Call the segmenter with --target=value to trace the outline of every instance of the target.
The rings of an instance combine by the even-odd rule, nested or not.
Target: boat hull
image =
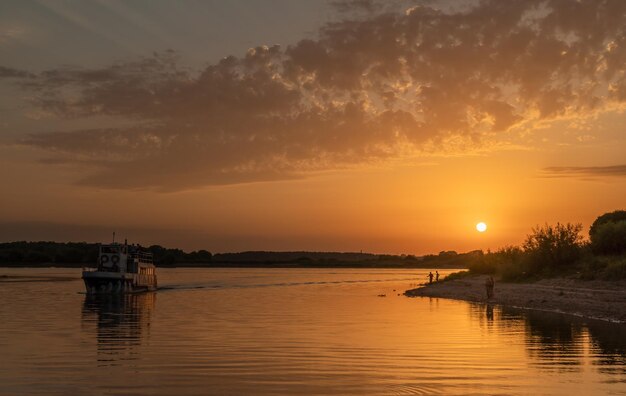
[[[118,273],[95,271],[84,271],[82,275],[87,294],[112,294],[135,293],[153,291],[157,289],[156,280],[156,276],[152,279],[147,280],[144,278],[139,279],[134,274],[124,273]]]

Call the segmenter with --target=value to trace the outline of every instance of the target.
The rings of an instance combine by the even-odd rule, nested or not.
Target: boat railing
[[[153,264],[153,254],[148,252],[139,251],[137,252],[132,252],[131,257],[137,262],[149,264]]]

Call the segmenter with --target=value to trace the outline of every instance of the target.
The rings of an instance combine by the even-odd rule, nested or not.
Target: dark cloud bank
[[[265,46],[254,48],[241,57],[229,57],[196,73],[180,67],[173,51],[137,61],[96,69],[61,68],[36,74],[0,67],[0,77],[11,79],[35,94],[37,107],[62,117],[114,116],[136,122],[130,127],[50,132],[33,135],[22,143],[54,152],[51,162],[85,166],[93,171],[80,182],[85,185],[116,188],[149,188],[167,191],[211,185],[295,178],[314,172],[382,160],[427,147],[439,147],[452,137],[479,144],[496,139],[522,120],[547,119],[594,111],[626,100],[626,0],[584,0],[510,1],[490,0],[457,12],[442,12],[430,6],[416,6],[394,12],[371,1],[337,2],[345,6],[353,3],[368,12],[322,26],[315,39],[305,39],[289,47]]]

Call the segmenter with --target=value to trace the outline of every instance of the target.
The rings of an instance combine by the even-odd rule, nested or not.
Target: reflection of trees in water
[[[149,331],[151,312],[155,305],[156,293],[144,293],[140,294],[98,295],[86,295],[82,312],[83,327],[87,328],[95,322],[98,348],[99,361],[116,361],[122,359],[133,359],[135,348],[141,344],[142,338],[146,337]]]
[[[494,307],[488,304],[472,304],[469,315],[478,320],[481,326],[491,331],[495,326],[508,332],[523,331],[525,339],[526,348],[534,363],[543,369],[562,371],[579,371],[583,362],[587,359],[601,371],[610,374],[622,375],[626,373],[626,325],[593,320],[587,320],[562,314],[529,310],[498,306]]]
[[[539,364],[549,360],[547,367],[555,368],[559,371],[578,371],[584,357],[585,341],[583,337],[583,329],[580,323],[573,322],[570,317],[560,314],[537,311],[528,311],[521,313],[517,310],[503,307],[502,311],[509,311],[503,318],[522,315],[524,321],[527,351],[531,356],[536,358]]]
[[[594,321],[587,324],[593,346],[599,353],[594,363],[599,366],[599,371],[614,374],[626,375],[626,325],[623,324],[619,325],[598,321]],[[626,381],[626,377],[622,380]]]

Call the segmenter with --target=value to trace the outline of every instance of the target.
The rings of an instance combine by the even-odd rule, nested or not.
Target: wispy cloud
[[[591,177],[595,178],[614,177],[626,177],[626,165],[614,165],[610,166],[590,166],[580,167],[576,166],[564,167],[547,167],[542,170],[543,175],[547,177],[580,177],[587,178]]]
[[[99,69],[60,68],[43,72],[33,78],[26,72],[0,69],[0,77],[21,78],[21,86],[36,93],[36,105],[61,117],[115,116],[138,121],[133,127],[50,132],[31,136],[22,143],[52,151],[64,161],[90,162],[96,170],[84,178],[82,184],[115,188],[149,188],[173,190],[210,185],[301,177],[311,172],[393,158],[406,151],[416,151],[461,139],[476,145],[496,140],[516,125],[531,119],[546,120],[594,111],[626,100],[626,77],[622,68],[626,61],[626,1],[554,0],[507,1],[491,0],[454,12],[421,5],[393,12],[373,1],[338,2],[338,7],[354,5],[368,11],[363,15],[323,25],[315,39],[305,39],[290,47],[258,46],[241,57],[230,56],[196,73],[180,67],[175,51]]]
[[[0,66],[0,78],[16,78],[20,79],[29,78],[34,78],[37,76],[34,74],[26,71],[8,67]]]
[[[22,27],[18,26],[0,26],[0,45],[10,43],[13,41],[18,40],[26,34],[26,30]]]
[[[330,2],[331,6],[341,13],[352,13],[362,11],[369,13],[379,12],[383,8],[383,4],[379,1],[373,0],[334,0]]]

